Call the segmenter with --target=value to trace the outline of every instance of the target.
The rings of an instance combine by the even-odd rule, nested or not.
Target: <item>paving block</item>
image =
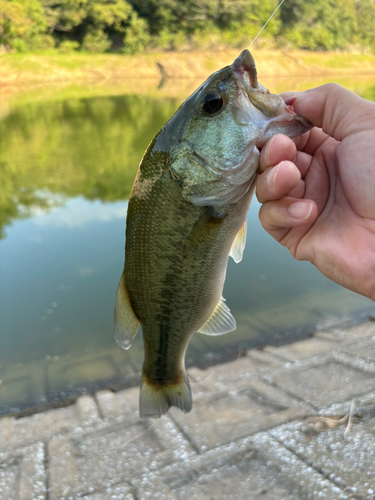
[[[43,443],[35,443],[35,444],[21,448],[15,451],[10,452],[0,453],[0,500],[46,500],[46,473],[44,465],[45,459],[44,447]]]
[[[226,395],[199,405],[195,405],[190,413],[186,415],[177,409],[173,407],[169,413],[174,421],[178,424],[195,448],[201,452],[239,439],[247,435],[256,433],[307,412],[297,401],[259,381],[254,380],[252,383],[248,382],[245,389],[239,392],[233,391]]]
[[[344,361],[347,361],[353,366],[369,371],[375,372],[375,340],[370,340],[359,341],[355,344],[350,346],[345,346],[335,352],[335,358],[339,360],[341,353],[347,354]]]
[[[207,386],[205,384],[207,378],[213,376],[214,372],[209,369],[205,370],[202,370],[196,367],[192,367],[187,370],[189,378],[193,399],[193,405],[197,405],[208,401],[214,397],[214,396]]]
[[[186,438],[185,436],[172,420],[168,416],[164,415],[157,419],[148,419],[147,427],[154,433],[159,443],[161,443],[166,450],[171,450],[175,460],[181,460],[186,458],[193,454],[197,454],[190,442]]]
[[[329,500],[345,500],[353,497],[344,493],[337,487],[286,449],[264,432],[248,438],[210,450],[203,454],[166,467],[160,471],[160,475],[166,485],[170,488],[171,492],[177,500],[215,500],[221,498],[235,500],[314,500],[318,498]]]
[[[356,498],[366,500],[373,500],[375,496],[375,399],[373,399],[372,411],[363,414],[361,418],[355,417],[351,431],[345,434],[346,425],[341,425],[334,428],[325,427],[321,432],[317,432],[308,425],[310,418],[305,422],[292,422],[273,429],[270,433],[276,439],[308,464],[320,471],[327,478],[342,489],[349,492]],[[338,405],[334,405],[333,410],[337,416]],[[365,406],[362,401],[362,411]],[[324,415],[330,415],[325,410]]]
[[[12,417],[4,417],[0,419],[0,450],[3,450],[8,447],[8,446],[12,440],[13,436],[13,431],[15,419]]]
[[[34,500],[44,500],[46,497],[46,473],[44,464],[45,460],[45,451],[43,443],[37,443],[23,449],[22,458],[20,465],[19,492],[19,500],[28,500],[32,498]]]
[[[358,420],[358,422],[364,422],[360,419],[365,418],[367,419],[375,417],[375,391],[370,393],[344,402],[336,403],[320,410],[318,415],[323,415],[343,417],[350,412],[353,403],[353,409],[355,416]]]
[[[284,485],[288,485],[288,489],[297,495],[296,498],[310,500],[320,499],[333,500],[353,499],[352,495],[349,494],[338,487],[329,479],[307,464],[297,456],[278,442],[270,437],[271,433],[261,433],[252,438],[252,442],[258,454],[259,459],[266,465],[265,470],[266,475],[269,470],[277,470],[278,484]],[[275,500],[279,497],[274,496]]]
[[[331,341],[324,339],[314,337],[283,346],[278,347],[270,346],[266,346],[264,349],[265,352],[271,353],[281,357],[288,361],[295,361],[304,359],[309,357],[328,352],[333,349],[337,348],[337,341]]]
[[[45,412],[32,415],[32,416],[8,420],[6,424],[0,424],[4,427],[0,427],[0,440],[3,439],[4,448],[12,448],[22,446],[44,439],[61,432],[66,432],[75,428],[79,424],[74,406],[68,406],[68,407],[51,410]],[[6,427],[6,434],[1,432]],[[5,421],[7,419],[1,419],[0,422]]]
[[[131,492],[132,488],[126,483],[122,483],[109,488],[102,492],[96,492],[80,497],[84,500],[136,500]]]
[[[50,486],[49,490],[50,496],[49,495],[50,500],[58,500],[63,497],[68,496],[79,490],[78,476],[76,467],[73,447],[69,439],[63,436],[55,436],[48,442],[49,474],[49,478]]]
[[[347,335],[365,338],[370,338],[375,337],[375,321],[369,321],[364,323],[353,326],[349,328],[344,329],[340,329]]]
[[[18,483],[18,479],[20,471],[20,464],[18,458],[11,457],[3,460],[0,453],[0,500],[7,500],[19,497],[18,496],[18,492],[19,488]]]
[[[158,473],[159,477],[170,487],[172,491],[179,486],[184,484],[216,468],[220,468],[241,460],[254,449],[249,437],[247,437],[236,442],[210,449],[203,453],[191,456],[183,461],[175,461],[162,468],[159,468]]]
[[[75,404],[76,410],[81,423],[87,425],[97,422],[100,419],[97,405],[94,398],[88,395],[85,395],[78,398]]]
[[[124,413],[122,408],[118,397],[116,397],[116,394],[111,391],[107,390],[96,392],[95,396],[99,407],[102,414],[105,418],[113,419],[114,418],[121,417]]]
[[[154,472],[156,473],[143,475],[141,478],[132,481],[132,485],[136,492],[136,498],[139,500],[176,500],[176,497],[172,493],[167,485],[162,481],[158,472]]]
[[[301,500],[302,497],[293,491],[292,485],[286,485],[281,483],[276,474],[272,474],[267,468],[265,464],[261,461],[255,459],[243,461],[239,464],[227,465],[219,469],[215,469],[185,484],[173,489],[172,492],[178,500],[191,500],[189,499],[201,500],[225,498],[233,500],[253,500],[257,499],[272,500]]]
[[[139,397],[140,387],[133,387],[128,389],[120,391],[115,393],[116,398],[118,407],[120,408],[120,412],[124,415],[124,420],[129,422],[131,425],[135,422],[139,422]]]
[[[165,452],[164,448],[150,428],[149,430],[139,423],[131,426],[118,425],[112,429],[104,428],[102,432],[96,432],[81,439],[72,439],[78,478],[82,487],[82,493],[88,494],[88,492],[102,491],[116,484],[126,482],[130,483],[136,478],[144,474],[157,470],[164,465],[173,461],[173,454],[169,451]]]
[[[353,337],[345,334],[345,330],[341,330],[334,328],[332,329],[314,332],[312,335],[315,338],[331,341],[329,342],[336,342],[337,344],[344,343],[352,343],[358,340]]]
[[[249,380],[253,380],[258,373],[270,367],[278,367],[284,362],[271,354],[265,353],[259,350],[254,349],[247,351],[246,356],[242,356],[233,361],[212,366],[204,370],[195,367],[189,368],[188,372],[192,389],[194,405],[204,403],[215,398],[221,393],[227,393],[230,391],[237,391],[245,387]]]
[[[246,356],[245,356],[237,359],[238,360],[212,366],[206,370],[200,370],[196,368],[190,370],[189,372],[193,377],[194,381],[198,383],[203,391],[198,397],[193,393],[195,404],[196,398],[201,403],[216,397],[220,394],[226,394],[231,391],[238,391],[246,387],[250,381],[255,379],[256,375],[265,365],[261,365],[258,361]]]
[[[356,368],[335,360],[332,356],[326,356],[322,355],[303,361],[294,363],[272,371],[272,374],[267,375],[266,380],[296,396],[317,408],[328,406],[333,403],[342,401],[370,391],[375,388],[375,373],[367,372],[360,370]]]
[[[270,367],[277,367],[281,365],[284,361],[279,357],[275,356],[271,353],[265,352],[259,349],[252,349],[248,350],[246,354],[248,358],[250,358],[257,368],[257,371]]]

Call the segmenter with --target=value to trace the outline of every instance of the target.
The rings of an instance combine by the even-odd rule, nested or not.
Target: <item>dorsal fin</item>
[[[225,303],[225,300],[222,296],[210,317],[202,327],[200,328],[199,333],[216,336],[231,332],[236,329],[236,322],[230,311],[228,307]]]
[[[140,322],[135,314],[131,305],[126,287],[125,278],[124,273],[121,278],[117,292],[114,316],[115,330],[115,339],[122,348],[129,349],[138,329]]]
[[[234,240],[230,251],[230,255],[236,263],[238,263],[242,260],[243,254],[244,249],[246,244],[247,226],[247,222],[245,219],[245,221],[241,228],[236,235]]]

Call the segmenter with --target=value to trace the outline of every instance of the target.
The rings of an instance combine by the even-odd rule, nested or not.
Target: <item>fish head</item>
[[[277,94],[273,94],[258,82],[256,68],[254,59],[250,52],[246,49],[240,55],[231,65],[238,88],[238,93],[231,109],[234,121],[238,124],[252,128],[257,147],[261,148],[267,140],[279,133],[284,134],[292,138],[302,134],[310,130],[313,126],[308,120],[296,114],[292,106],[286,104],[284,100]]]
[[[214,73],[187,99],[163,129],[157,142],[160,148],[170,153],[171,160],[171,174],[180,186],[185,199],[197,205],[223,205],[236,202],[247,192],[259,166],[259,150],[267,140],[279,133],[293,137],[308,131],[313,125],[295,113],[292,106],[288,106],[279,95],[272,94],[258,82],[254,59],[248,50],[244,50],[232,64]]]

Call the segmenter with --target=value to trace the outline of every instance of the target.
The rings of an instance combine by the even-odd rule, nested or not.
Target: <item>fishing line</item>
[[[252,41],[248,47],[249,49],[255,41],[262,32],[267,25],[268,24],[279,9],[281,7],[285,0],[281,0],[281,1],[277,7],[266,22],[256,36]]]

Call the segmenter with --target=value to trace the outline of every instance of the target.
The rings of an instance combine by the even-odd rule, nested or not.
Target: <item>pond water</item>
[[[116,290],[124,262],[124,238],[127,201],[139,161],[152,137],[174,112],[188,93],[153,88],[137,95],[119,87],[87,88],[77,86],[66,89],[41,88],[3,100],[0,106],[0,177],[0,415],[102,387],[118,387],[136,383],[143,360],[142,337],[138,335],[130,351],[123,351],[113,340],[113,309]],[[223,358],[237,355],[240,350],[249,347],[284,343],[315,330],[347,321],[360,320],[373,310],[373,303],[330,282],[308,263],[294,261],[286,250],[277,244],[262,229],[258,220],[259,204],[254,200],[248,218],[248,240],[243,261],[237,266],[230,259],[224,293],[225,298],[237,321],[238,329],[230,334],[214,338],[196,334],[188,348],[187,363],[203,366]],[[362,80],[347,81],[349,87],[368,98],[375,100],[375,86]],[[291,88],[290,82],[279,80],[268,87],[277,92]],[[307,88],[310,82],[301,80],[296,87]],[[191,91],[200,83],[189,83]]]

